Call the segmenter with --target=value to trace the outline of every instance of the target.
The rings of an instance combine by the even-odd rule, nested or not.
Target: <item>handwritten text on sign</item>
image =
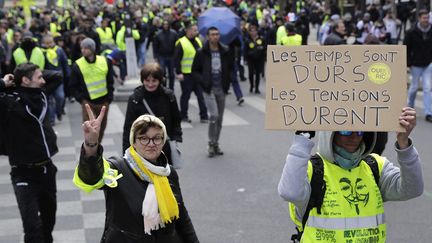
[[[380,45],[344,46],[301,46],[297,47],[275,46],[268,46],[266,77],[266,129],[308,130],[388,131],[402,131],[398,121],[401,110],[406,104],[406,50],[404,46],[384,46]]]

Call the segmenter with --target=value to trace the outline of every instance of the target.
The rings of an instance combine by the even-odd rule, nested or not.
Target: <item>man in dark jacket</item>
[[[50,158],[59,151],[56,142],[56,136],[50,124],[47,113],[48,105],[47,96],[59,85],[48,81],[46,90],[42,90],[45,81],[41,71],[34,63],[24,63],[17,66],[13,75],[9,74],[0,80],[0,137],[1,143],[0,154],[8,155],[11,171],[11,179],[23,223],[24,233],[24,242],[39,243],[53,242],[52,232],[55,224],[56,204],[56,182],[55,177],[57,169]],[[54,80],[60,82],[62,77],[60,73]]]
[[[432,99],[431,95],[432,63],[432,26],[429,22],[429,12],[424,9],[419,11],[418,17],[418,21],[412,29],[408,31],[403,42],[407,47],[407,63],[410,68],[412,78],[408,94],[408,106],[414,107],[415,103],[416,95],[418,88],[419,79],[422,79],[424,106],[425,117],[427,122],[432,122],[432,110],[431,106]]]
[[[167,20],[163,20],[163,30],[159,31],[153,41],[154,55],[156,59],[160,64],[165,73],[168,73],[169,83],[167,86],[172,90],[174,90],[174,82],[175,78],[174,71],[174,61],[173,57],[174,57],[175,44],[178,38],[178,36],[176,32],[170,28],[170,24]]]
[[[336,45],[347,44],[346,40],[344,39],[345,33],[345,25],[343,20],[337,20],[331,28],[331,32],[324,41],[324,45]]]
[[[219,42],[220,36],[219,30],[215,27],[210,27],[207,32],[207,41],[201,50],[198,51],[194,59],[192,67],[192,73],[198,81],[204,91],[203,93],[206,106],[210,115],[209,122],[209,133],[208,156],[213,157],[216,155],[223,155],[218,143],[222,126],[223,115],[225,106],[225,95],[229,89],[230,81],[230,76],[233,65],[233,58],[228,48]]]

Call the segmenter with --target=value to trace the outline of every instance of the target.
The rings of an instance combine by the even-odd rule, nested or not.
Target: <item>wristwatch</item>
[[[84,142],[86,146],[91,148],[96,147],[99,143],[98,142],[94,143],[90,143],[86,141]]]

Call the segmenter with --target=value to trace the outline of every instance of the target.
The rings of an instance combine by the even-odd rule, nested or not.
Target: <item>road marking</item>
[[[259,97],[253,96],[248,96],[244,98],[245,102],[245,103],[261,112],[265,113],[265,99]]]
[[[125,119],[125,117],[117,104],[113,103],[110,104],[107,121],[107,126],[105,132],[105,134],[115,134],[119,133],[122,134],[123,132],[123,127]]]

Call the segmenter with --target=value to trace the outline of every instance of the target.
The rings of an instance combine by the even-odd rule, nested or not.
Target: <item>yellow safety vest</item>
[[[105,30],[101,27],[97,27],[96,30],[99,36],[102,45],[103,44],[114,44],[113,34],[110,28],[108,27],[105,28]]]
[[[9,44],[13,43],[13,39],[14,31],[12,28],[8,28],[6,35],[6,37],[8,44]]]
[[[52,22],[51,22],[49,26],[50,27],[50,31],[52,34],[57,33],[58,29],[57,24]]]
[[[119,50],[124,51],[126,50],[125,36],[126,28],[125,26],[122,26],[120,30],[118,32],[116,38],[116,45],[117,45]],[[139,34],[138,30],[132,29],[132,36],[134,40],[138,40],[140,38],[140,34]]]
[[[282,44],[281,40],[283,39],[281,38],[287,35],[286,29],[284,25],[282,25],[278,27],[276,34],[276,43],[277,45],[281,45]]]
[[[59,63],[58,60],[58,56],[57,52],[58,46],[54,46],[56,47],[45,49],[44,50],[45,54],[48,61],[50,63],[54,66],[57,67]]]
[[[321,214],[317,214],[317,209],[313,208],[310,212],[300,242],[373,242],[380,243],[386,241],[386,228],[384,214],[384,206],[382,196],[369,165],[364,161],[360,162],[358,167],[350,170],[346,170],[331,162],[322,158],[324,169],[324,180],[326,187],[323,203],[321,209]],[[296,217],[294,204],[290,203],[290,215],[295,224],[301,227],[301,220]],[[385,159],[377,154],[372,154],[378,164],[379,175],[381,173]],[[310,182],[313,168],[310,160],[308,163],[308,176]]]
[[[35,64],[36,65],[41,69],[44,69],[45,65],[45,57],[42,51],[39,47],[34,47],[31,54],[30,59],[31,60],[28,60],[23,49],[20,47],[13,52],[13,55],[16,65],[18,65],[22,63],[30,62]]]
[[[106,79],[108,72],[108,64],[106,58],[98,55],[97,54],[95,63],[88,63],[84,57],[79,58],[76,62],[83,76],[84,81],[86,85],[91,101],[92,100],[99,98],[108,94],[107,83]]]
[[[294,34],[296,35],[286,36],[282,37],[281,42],[282,45],[289,46],[300,46],[302,43],[302,36],[298,34]]]
[[[177,45],[179,42],[182,47],[183,52],[183,56],[181,60],[181,71],[183,74],[187,74],[191,73],[192,69],[193,60],[195,56],[196,52],[196,50],[194,46],[186,36],[184,36],[178,40]],[[199,38],[197,36],[195,39],[197,42],[200,48],[202,48],[202,44]]]

